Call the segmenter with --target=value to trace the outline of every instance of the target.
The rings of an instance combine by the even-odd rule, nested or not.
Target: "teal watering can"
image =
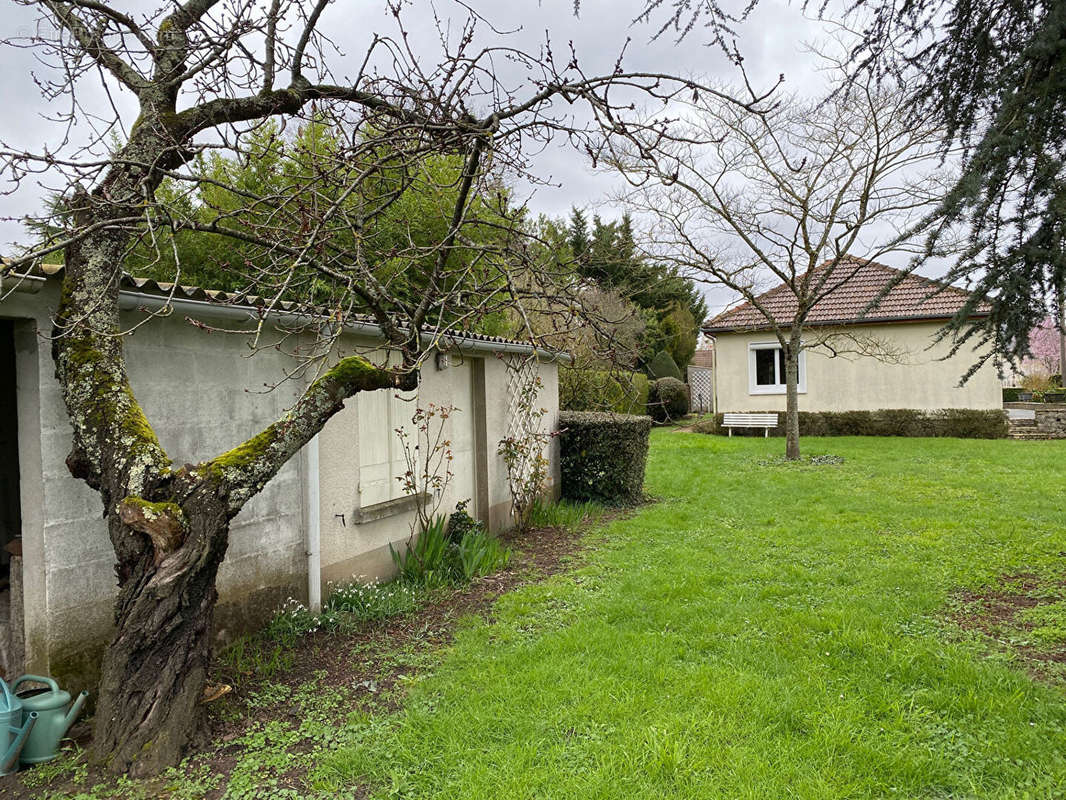
[[[15,695],[4,681],[0,678],[0,775],[5,775],[18,770],[20,754],[30,733],[34,729],[38,716],[36,712],[25,713],[21,700]]]
[[[48,688],[22,691],[15,699],[21,702],[23,710],[36,716],[36,723],[26,739],[19,761],[24,765],[43,763],[57,757],[61,739],[65,736],[80,712],[88,695],[84,690],[72,702],[70,693],[60,689],[54,679],[33,675],[22,675],[12,685],[12,691],[17,691],[19,686],[25,682],[44,684]]]

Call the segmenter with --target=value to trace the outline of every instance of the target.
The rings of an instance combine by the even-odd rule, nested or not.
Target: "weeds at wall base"
[[[8,778],[14,788],[0,787],[0,797],[40,800],[144,800],[163,797],[173,800],[250,800],[254,798],[302,798],[363,797],[358,787],[338,796],[319,782],[323,776],[310,777],[323,755],[342,745],[351,746],[383,736],[410,688],[434,669],[461,619],[487,612],[500,594],[568,568],[572,554],[580,548],[578,529],[562,527],[504,534],[499,543],[514,554],[505,569],[461,585],[429,590],[401,591],[399,581],[375,584],[355,583],[330,587],[322,615],[312,615],[292,602],[259,635],[244,637],[219,654],[212,681],[233,681],[234,691],[208,707],[208,722],[195,752],[180,766],[153,780],[114,779],[95,774],[77,747],[69,744],[62,758],[49,766]],[[324,620],[315,627],[309,622],[316,616]],[[332,626],[325,621],[331,615],[337,621]],[[558,514],[574,516],[568,508]]]

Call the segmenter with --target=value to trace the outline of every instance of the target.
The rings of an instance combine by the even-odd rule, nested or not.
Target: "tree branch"
[[[264,431],[228,452],[199,465],[195,469],[203,479],[213,481],[226,496],[231,516],[236,514],[281,468],[286,462],[320,431],[327,421],[343,407],[344,400],[360,392],[389,389],[410,390],[417,388],[418,372],[393,370],[376,367],[361,356],[351,356],[342,360],[314,382],[292,408]]]

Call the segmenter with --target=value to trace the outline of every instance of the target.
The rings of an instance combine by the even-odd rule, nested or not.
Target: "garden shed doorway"
[[[12,550],[18,551],[21,535],[20,486],[16,365],[14,334],[14,322],[0,319],[0,669],[7,674],[12,666],[11,594],[12,590],[11,559]]]

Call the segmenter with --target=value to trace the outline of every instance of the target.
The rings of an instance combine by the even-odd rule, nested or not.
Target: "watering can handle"
[[[19,685],[24,682],[30,681],[48,685],[52,691],[58,691],[59,689],[55,680],[45,676],[39,676],[30,674],[26,674],[18,678],[12,683],[10,691],[14,693]]]

